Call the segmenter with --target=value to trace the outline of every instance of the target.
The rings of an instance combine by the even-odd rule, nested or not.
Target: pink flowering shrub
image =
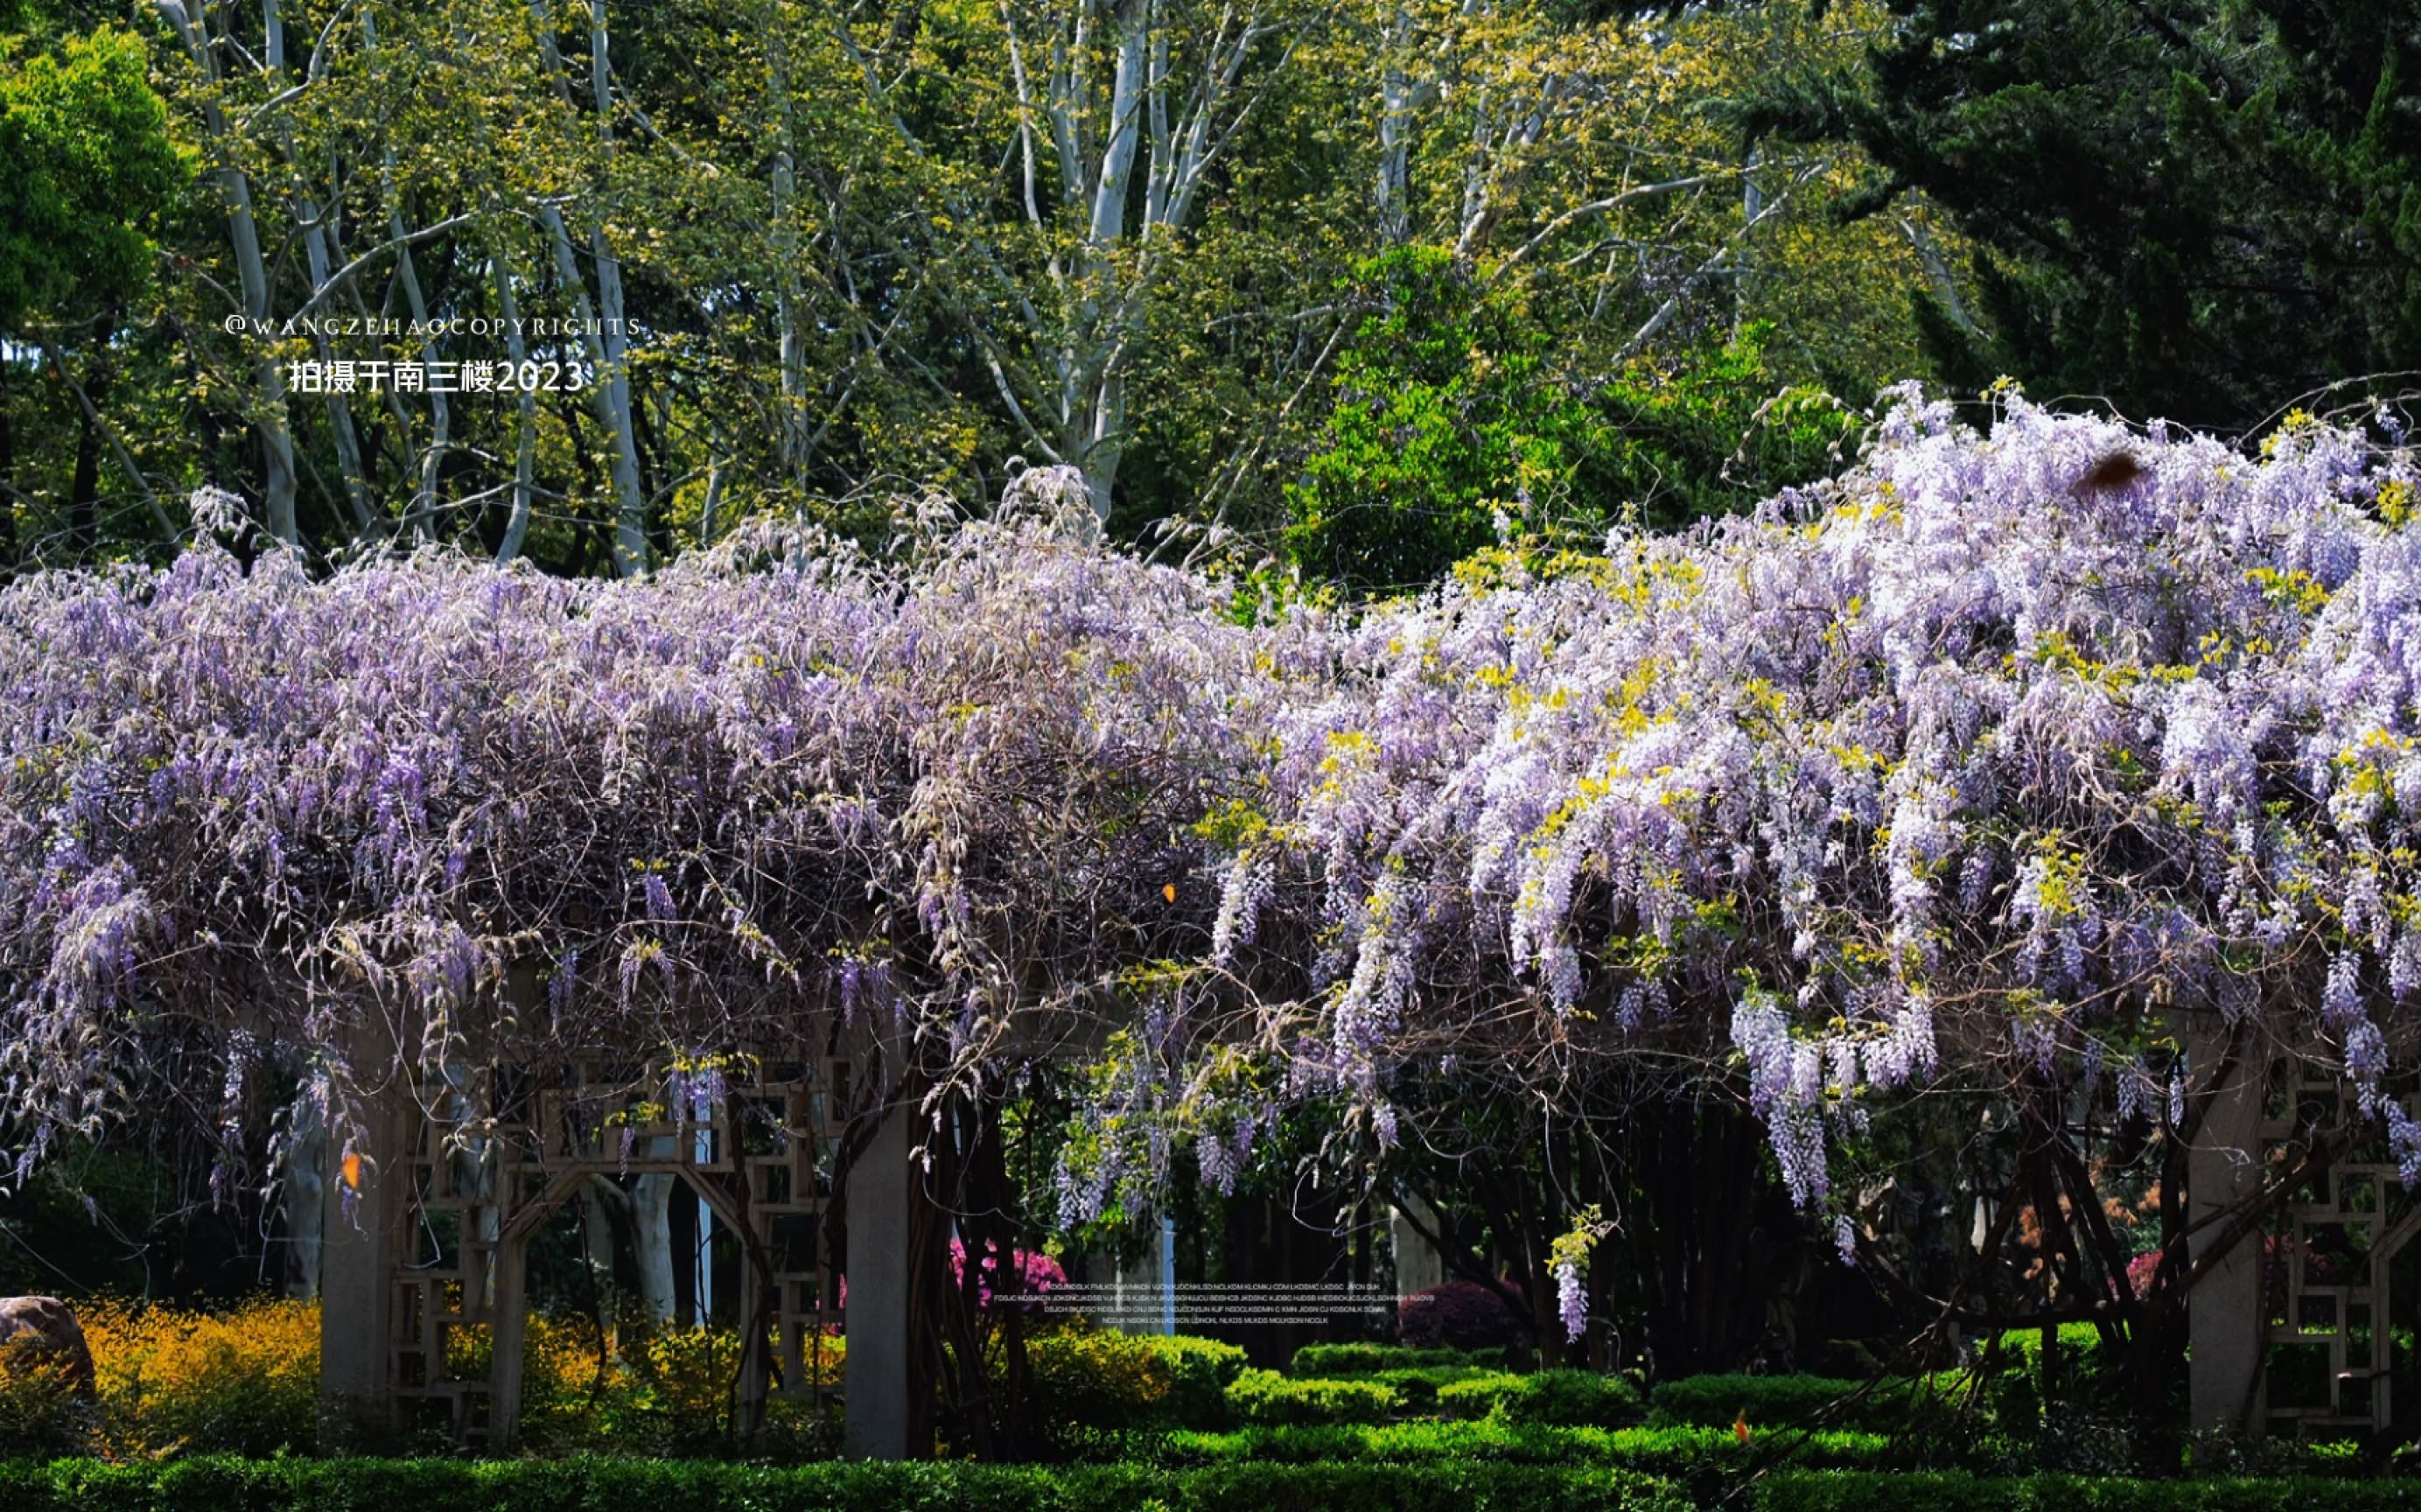
[[[1014,1284],[1005,1287],[999,1286],[999,1252],[989,1248],[980,1260],[978,1283],[978,1306],[991,1308],[998,1292],[1005,1306],[1014,1306],[1031,1314],[1041,1312],[1041,1295],[1066,1284],[1065,1270],[1046,1253],[1018,1249],[1012,1252]],[[953,1286],[963,1286],[967,1252],[963,1241],[954,1237],[950,1243],[950,1268]]]

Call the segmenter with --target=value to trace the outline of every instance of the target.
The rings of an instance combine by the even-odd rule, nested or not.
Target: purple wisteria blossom
[[[2421,541],[2411,458],[2300,418],[2257,450],[2003,401],[1989,436],[1911,390],[1886,398],[1863,459],[1839,477],[1674,536],[1621,528],[1589,553],[1497,549],[1423,597],[1352,609],[1313,603],[1241,620],[1231,582],[1148,563],[1024,516],[924,534],[884,564],[807,533],[759,525],[645,581],[564,583],[429,551],[313,572],[288,551],[244,561],[206,539],[167,566],[23,576],[0,600],[0,1108],[25,1157],[125,1109],[163,1017],[326,1049],[336,1138],[360,1089],[504,1039],[533,1063],[606,1043],[713,1055],[896,1030],[933,1087],[1000,1088],[1053,1059],[1086,1068],[1061,1219],[1134,1208],[1187,1146],[1214,1185],[1235,1182],[1275,1107],[1321,1099],[1373,1160],[1418,1144],[1424,1078],[1571,1107],[1600,1075],[1650,1054],[1738,1076],[1801,1203],[1837,1201],[1831,1158],[1895,1092],[1936,1080],[2082,1087],[2119,1115],[2183,1118],[2226,1057],[2176,1051],[2203,1032],[2236,1034],[2339,1069],[2418,1172],[2421,1128],[2384,1089],[2415,1060],[2421,914]],[[2138,466],[2116,489],[2081,482],[2121,451]]]

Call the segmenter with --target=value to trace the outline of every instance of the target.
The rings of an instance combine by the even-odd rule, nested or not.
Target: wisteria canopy
[[[1092,1068],[1089,1129],[1061,1172],[1063,1215],[1080,1220],[1186,1140],[1217,1181],[1290,1099],[1332,1099],[1371,1150],[1393,1142],[1406,1086],[1442,1072],[1492,1076],[1553,1103],[1633,1053],[1739,1057],[1795,1196],[1824,1200],[1827,1151],[1895,1087],[1950,1079],[2052,1078],[2155,1120],[2193,1085],[2174,1045],[2191,1017],[2342,1066],[2413,1174],[2421,1134],[2390,1097],[2421,978],[2421,529],[2401,449],[2298,419],[2252,457],[2213,441],[2005,404],[1988,439],[1911,391],[1890,400],[1862,462],[1835,481],[1677,536],[1617,533],[1598,555],[1506,548],[1421,599],[1358,610],[1242,603],[1235,582],[1141,561],[1030,512],[929,533],[894,561],[761,529],[633,583],[564,582],[432,551],[314,571],[283,549],[246,561],[207,536],[167,568],[30,575],[0,590],[0,1083],[22,1157],[120,1113],[160,1036],[197,1037],[232,1078],[273,1046],[303,1052],[337,1113],[396,1067],[349,1063],[361,1021],[423,1062],[609,1042],[703,1052],[808,1037],[869,1013],[913,1032],[930,1086],[995,1084],[1046,1057]]]

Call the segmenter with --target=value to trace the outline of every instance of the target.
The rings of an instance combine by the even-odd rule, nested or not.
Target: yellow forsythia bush
[[[82,1301],[74,1305],[94,1361],[98,1400],[93,1427],[98,1451],[120,1457],[158,1457],[184,1450],[215,1450],[264,1456],[279,1449],[308,1450],[316,1442],[320,1324],[317,1303],[264,1298],[218,1313],[156,1306],[106,1298]]]
[[[282,1449],[307,1454],[316,1446],[320,1316],[317,1302],[261,1298],[214,1313],[101,1297],[73,1303],[95,1362],[96,1401],[74,1403],[48,1377],[0,1368],[0,1455],[83,1453],[124,1460],[217,1451],[266,1457]],[[671,1329],[622,1337],[618,1350],[601,1350],[596,1327],[586,1319],[532,1317],[525,1332],[523,1442],[533,1453],[682,1454],[726,1448],[740,1341],[732,1330]],[[829,1453],[831,1433],[809,1403],[777,1399],[769,1403],[761,1448],[779,1457]],[[447,1361],[448,1372],[473,1380],[486,1373],[492,1342],[485,1328],[459,1332]],[[843,1340],[828,1336],[809,1368],[820,1380],[837,1385],[845,1355]]]

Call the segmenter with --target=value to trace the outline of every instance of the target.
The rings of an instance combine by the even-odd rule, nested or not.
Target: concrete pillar
[[[1437,1230],[1436,1214],[1421,1197],[1406,1195],[1400,1208],[1391,1209],[1389,1225],[1397,1282],[1397,1294],[1399,1300],[1443,1283],[1445,1278],[1444,1257],[1421,1229]]]
[[[1113,1280],[1112,1309],[1119,1332],[1131,1334],[1172,1334],[1176,1333],[1175,1240],[1173,1221],[1164,1217],[1155,1220],[1145,1248],[1132,1262],[1118,1265]]]
[[[1146,1247],[1132,1263],[1119,1265],[1114,1282],[1113,1307],[1121,1333],[1171,1335],[1176,1333],[1175,1240],[1173,1221],[1164,1216],[1156,1221]]]
[[[2264,1343],[2262,1239],[2257,1233],[2242,1238],[2187,1295],[2190,1354],[2191,1421],[2195,1433],[2259,1431],[2254,1410]],[[2257,1055],[2240,1061],[2215,1097],[2187,1154],[2187,1223],[2194,1226],[2235,1208],[2257,1191],[2261,1168],[2259,1138],[2267,1066]],[[2189,1040],[2189,1067],[2215,1072],[2226,1056],[2221,1037],[2208,1033]],[[2220,1217],[2189,1239],[2191,1256],[2197,1261],[2218,1243],[2230,1221]]]
[[[1164,1215],[1160,1220],[1158,1231],[1158,1270],[1160,1315],[1160,1334],[1173,1337],[1177,1333],[1176,1235],[1173,1219]]]
[[[914,1107],[896,1105],[884,1112],[874,1136],[851,1170],[847,1184],[846,1351],[844,1372],[844,1452],[851,1458],[899,1459],[922,1456],[924,1447],[911,1444],[911,1426],[917,1417],[911,1400],[911,1122]]]
[[[320,1260],[321,1444],[324,1451],[373,1447],[393,1436],[396,1426],[391,1346],[393,1293],[392,1275],[408,1168],[400,1150],[400,1112],[388,1099],[367,1099],[362,1130],[357,1130],[350,1162],[342,1141],[324,1140],[323,1214]]]

